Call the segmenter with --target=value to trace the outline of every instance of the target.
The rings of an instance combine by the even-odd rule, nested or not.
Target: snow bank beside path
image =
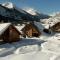
[[[10,44],[7,43],[7,44],[0,45],[0,57],[2,57],[8,55],[14,51],[15,49],[15,47]]]
[[[41,43],[45,42],[42,40],[41,41],[38,39],[31,39],[27,38],[29,39],[21,39],[23,40],[12,44],[14,47],[15,45],[16,50],[13,52],[16,54],[23,54],[35,51],[40,51],[41,49]]]
[[[4,57],[11,54],[11,53],[16,54],[25,54],[30,52],[39,51],[41,50],[41,44],[45,41],[41,40],[41,41],[38,39],[22,39],[21,41],[12,43],[10,44],[6,43],[8,44],[4,44],[0,45],[0,57],[3,56],[1,57],[5,56]]]
[[[60,43],[59,40],[53,40],[52,37],[51,40],[47,40],[48,41],[40,40],[40,39],[36,39],[34,38],[34,39],[27,38],[27,39],[22,39],[21,41],[18,42],[15,42],[10,44],[3,44],[3,45],[0,45],[0,51],[1,53],[0,53],[1,55],[0,55],[0,60],[19,60],[20,59],[20,60],[57,60],[57,59],[60,59],[58,56],[60,56]],[[11,53],[13,53],[11,54]],[[50,38],[49,39],[50,39]],[[7,55],[6,54],[7,54]],[[2,56],[2,57],[1,57]]]
[[[3,60],[50,60],[53,55],[54,54],[50,54],[39,51],[40,52],[31,52],[26,54],[22,54],[14,55],[2,58],[0,59]]]
[[[56,57],[55,60],[60,60],[60,55]]]
[[[49,40],[49,41],[42,44],[41,43],[42,51],[44,51],[48,52],[49,51],[51,53],[60,54],[60,42],[56,40]]]
[[[38,51],[42,48],[37,45],[27,45],[29,46],[25,46],[17,48],[15,52],[14,50],[14,54],[23,54],[32,52],[37,51]]]

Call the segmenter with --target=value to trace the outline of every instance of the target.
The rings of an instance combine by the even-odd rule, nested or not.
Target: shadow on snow
[[[6,48],[6,50],[11,48],[14,47],[13,50],[12,48],[10,52],[10,50],[6,51],[7,52],[2,51],[2,55],[0,52],[0,57],[3,57],[13,54],[13,53],[16,49],[24,46],[35,45],[41,46],[41,44],[45,42],[45,41],[37,39],[28,39],[22,38],[24,39],[20,39],[20,41],[12,43],[7,45],[8,44],[2,44],[4,45],[0,46],[0,50],[2,48]],[[3,52],[4,52],[4,53],[3,54]]]

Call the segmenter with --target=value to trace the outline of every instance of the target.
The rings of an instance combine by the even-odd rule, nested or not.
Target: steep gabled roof
[[[52,30],[58,32],[60,32],[60,22],[57,23],[51,27]]]
[[[37,26],[33,23],[28,23],[30,24],[26,24],[24,28],[21,29],[21,31],[28,30],[31,28],[35,28],[40,34],[40,31]]]
[[[1,23],[0,26],[0,35],[12,24],[10,23]]]
[[[12,25],[15,30],[20,34],[22,34],[10,23],[1,23],[0,26],[0,35],[2,35],[5,31],[5,30],[9,28],[10,25]]]
[[[34,23],[40,31],[44,29],[45,27],[41,24],[43,23],[37,22],[34,21]]]
[[[21,32],[22,33],[24,32],[20,31],[25,27],[25,24],[24,24],[20,26],[15,26],[17,30]]]

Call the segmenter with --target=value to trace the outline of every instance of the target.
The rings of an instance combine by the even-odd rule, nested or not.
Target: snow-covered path
[[[43,36],[39,37],[41,38],[25,38],[21,39],[21,41],[10,44],[8,44],[0,45],[0,60],[20,60],[18,59],[23,60],[56,60],[60,59],[59,57],[60,55],[60,47],[59,49],[60,44],[59,40],[54,36],[50,37],[48,36],[49,37]],[[1,53],[1,51],[3,52],[5,53]],[[1,49],[1,47],[2,47],[2,48]]]
[[[23,60],[50,60],[53,55],[54,54],[45,53],[40,51],[38,52],[32,52],[24,54],[19,54],[15,55],[17,54],[13,54],[9,56],[3,57],[5,58],[0,58],[0,60],[20,60],[18,59]]]

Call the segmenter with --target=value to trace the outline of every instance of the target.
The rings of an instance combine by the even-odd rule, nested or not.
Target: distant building
[[[57,23],[51,27],[50,27],[53,32],[60,32],[60,22]]]
[[[25,36],[32,37],[38,37],[42,34],[41,33],[37,27],[34,23],[30,23],[26,24],[24,28],[23,27],[22,31]]]
[[[4,23],[0,24],[0,40],[3,40],[5,42],[15,42],[19,40],[20,38],[21,33],[10,23]]]

